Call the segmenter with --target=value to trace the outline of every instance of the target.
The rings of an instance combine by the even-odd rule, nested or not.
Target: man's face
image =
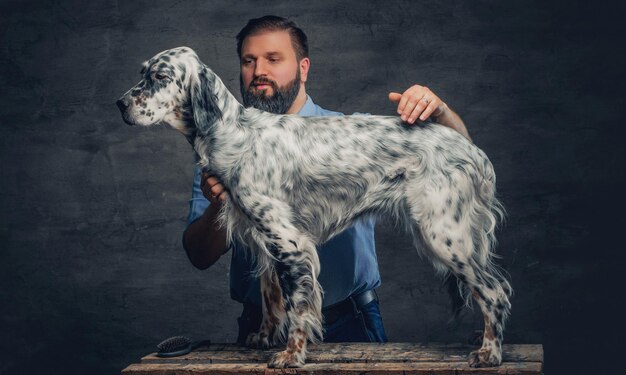
[[[287,31],[267,31],[259,34],[252,35],[245,38],[242,44],[241,55],[241,72],[240,87],[244,105],[275,113],[286,113],[290,108],[299,92],[301,80],[300,67],[291,41],[291,37]]]

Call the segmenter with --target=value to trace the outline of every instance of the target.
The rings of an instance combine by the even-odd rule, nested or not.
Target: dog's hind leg
[[[440,183],[437,187],[422,195],[421,199],[410,204],[415,238],[425,244],[424,253],[431,258],[440,270],[454,273],[467,287],[476,302],[480,306],[484,319],[485,327],[482,348],[469,354],[469,364],[473,367],[487,367],[500,365],[502,358],[501,348],[504,325],[510,309],[508,296],[511,292],[510,286],[491,261],[491,242],[488,235],[490,208],[485,206],[480,199],[476,198],[473,190],[451,176],[453,184]]]
[[[503,332],[506,319],[510,311],[511,306],[508,297],[510,293],[510,288],[508,282],[500,277],[491,273],[484,267],[478,265],[470,258],[470,266],[473,272],[467,272],[468,275],[473,273],[472,282],[467,282],[471,291],[472,296],[480,307],[483,314],[485,327],[483,335],[483,342],[481,348],[475,351],[471,352],[468,358],[469,365],[473,367],[485,367],[496,366],[500,364],[502,360],[502,351],[501,347],[503,339]]]

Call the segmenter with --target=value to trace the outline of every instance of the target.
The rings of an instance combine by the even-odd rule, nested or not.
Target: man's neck
[[[305,87],[304,83],[301,83],[300,88],[300,89],[297,96],[292,105],[287,112],[287,114],[297,114],[302,108],[306,102],[307,98],[306,90]]]

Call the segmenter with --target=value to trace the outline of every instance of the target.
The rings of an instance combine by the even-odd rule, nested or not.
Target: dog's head
[[[200,127],[207,126],[207,116],[217,117],[221,115],[216,105],[214,96],[208,88],[208,68],[203,65],[194,51],[187,47],[180,47],[161,52],[149,60],[143,63],[143,67],[140,73],[142,77],[141,81],[122,96],[117,102],[124,121],[130,125],[148,126],[159,123],[167,124],[189,136],[195,132],[196,125]]]

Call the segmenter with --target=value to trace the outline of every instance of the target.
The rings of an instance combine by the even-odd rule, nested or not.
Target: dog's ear
[[[212,74],[206,67],[202,67],[198,74],[198,78],[192,86],[191,95],[191,102],[194,120],[197,128],[201,134],[205,134],[215,122],[221,119],[222,113],[217,103],[218,99],[214,93],[213,94],[215,81],[211,80]]]

